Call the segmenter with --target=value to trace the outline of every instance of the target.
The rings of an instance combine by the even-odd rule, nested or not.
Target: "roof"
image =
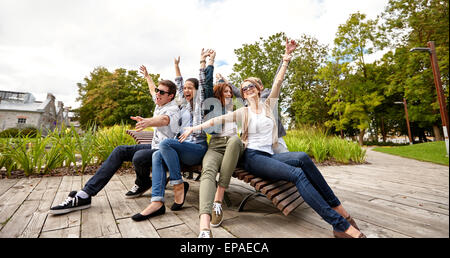
[[[0,104],[0,111],[19,111],[36,112],[40,113],[44,112],[45,108],[48,104],[50,100],[46,100],[46,101],[39,103],[13,103],[6,101],[2,101]]]

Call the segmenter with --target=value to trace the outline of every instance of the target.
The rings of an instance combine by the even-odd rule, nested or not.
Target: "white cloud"
[[[78,95],[76,83],[81,82],[96,66],[104,66],[111,71],[117,68],[136,69],[144,63],[152,73],[160,73],[164,79],[174,79],[173,58],[181,55],[181,70],[184,77],[198,77],[199,56],[201,48],[214,48],[217,52],[216,60],[222,64],[215,67],[217,71],[227,76],[232,70],[232,65],[237,61],[233,50],[240,47],[245,43],[253,43],[261,37],[267,37],[283,30],[291,38],[297,38],[303,33],[316,37],[323,44],[332,44],[338,25],[345,23],[351,13],[358,11],[367,14],[369,18],[374,18],[382,12],[388,0],[375,0],[369,1],[347,0],[340,1],[328,0],[244,0],[190,0],[156,1],[132,0],[128,1],[98,0],[61,1],[57,0],[1,0],[0,5],[0,90],[31,91],[39,100],[43,100],[49,91],[68,106],[79,107],[75,100]]]

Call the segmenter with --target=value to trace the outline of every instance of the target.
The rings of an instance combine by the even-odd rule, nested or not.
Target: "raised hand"
[[[177,67],[179,65],[180,61],[180,56],[177,57],[179,58],[174,58],[174,63]]]
[[[206,56],[207,58],[210,54],[210,49],[207,49],[205,52],[204,48],[202,48],[201,53],[201,61],[205,61],[206,60]]]
[[[286,43],[285,54],[286,54],[290,55],[297,47],[297,43],[293,40],[286,39]]]
[[[145,66],[143,65],[141,65],[140,68],[140,73],[144,75],[143,76],[146,78],[150,76],[149,75]]]
[[[210,51],[208,51],[210,59],[214,60],[216,55],[216,52],[214,50],[210,49],[208,50]]]

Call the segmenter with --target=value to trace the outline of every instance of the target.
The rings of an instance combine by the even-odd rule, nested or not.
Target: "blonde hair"
[[[246,79],[241,83],[240,92],[242,97],[244,96],[242,88],[242,85],[246,82],[251,82],[251,83],[256,85],[258,90],[258,96],[260,96],[260,93],[263,87],[262,80],[256,77],[250,77]]]

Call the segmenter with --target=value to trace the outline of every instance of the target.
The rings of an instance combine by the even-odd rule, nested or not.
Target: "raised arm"
[[[285,52],[283,56],[282,63],[281,67],[276,75],[275,79],[272,86],[272,90],[268,98],[278,98],[280,93],[282,81],[283,81],[289,63],[292,57],[291,55],[294,50],[296,49],[297,45],[295,41],[294,40],[288,41],[290,40],[286,39],[286,45]]]
[[[203,47],[201,51],[200,62],[200,68],[203,69],[201,68],[206,68],[206,59],[210,54],[210,49],[204,50],[204,49]]]
[[[149,88],[150,93],[154,99],[156,97],[156,93],[155,88],[156,90],[156,85],[154,83],[152,78],[148,73],[146,67],[143,65],[141,65],[140,68],[141,75],[142,73],[145,79],[146,78]]]
[[[183,96],[183,88],[184,84],[183,83],[183,79],[180,70],[179,66],[180,60],[180,56],[177,57],[179,58],[174,58],[174,63],[176,76],[175,79],[175,83],[177,87],[177,96]]]
[[[169,116],[165,115],[159,115],[161,116],[157,116],[149,118],[143,118],[139,116],[135,117],[132,116],[131,119],[136,121],[138,122],[136,125],[135,129],[139,132],[148,127],[157,127],[166,126],[170,123],[170,119]]]
[[[216,53],[214,50],[210,49],[209,52],[209,58],[207,67],[204,69],[205,75],[205,82],[203,86],[205,86],[203,88],[205,92],[204,99],[208,99],[209,98],[214,97],[214,90],[213,92],[214,84],[214,80],[213,76],[214,72],[214,64]]]
[[[201,51],[199,75],[199,80],[198,78],[199,83],[198,87],[197,92],[195,95],[193,103],[193,124],[194,126],[198,125],[202,123],[203,116],[203,112],[202,105],[205,98],[205,90],[206,76],[205,72],[206,62],[206,57],[209,56],[209,49],[205,51],[202,49]]]
[[[180,56],[177,57],[179,58],[174,58],[174,63],[176,75],[176,77],[181,77],[181,74],[179,66],[180,60]]]
[[[234,111],[234,112],[226,114],[221,116],[215,117],[201,124],[195,125],[192,127],[186,127],[183,133],[184,134],[181,134],[179,138],[179,142],[183,142],[187,137],[194,132],[203,130],[204,129],[209,128],[215,125],[222,124],[227,122],[231,122],[242,121],[242,114],[244,109],[240,107],[240,109]]]

